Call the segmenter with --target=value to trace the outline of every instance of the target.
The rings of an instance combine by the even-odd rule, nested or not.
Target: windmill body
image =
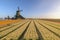
[[[25,18],[21,15],[20,14],[21,11],[20,10],[18,6],[18,10],[16,12],[15,19],[23,19]]]

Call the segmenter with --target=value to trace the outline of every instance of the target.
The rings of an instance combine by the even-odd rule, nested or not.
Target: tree
[[[9,20],[10,18],[8,15],[7,19]]]

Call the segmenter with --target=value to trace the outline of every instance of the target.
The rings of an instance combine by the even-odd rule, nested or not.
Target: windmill
[[[20,10],[19,6],[18,9],[16,12],[15,19],[24,19],[24,17],[20,14],[22,10]]]

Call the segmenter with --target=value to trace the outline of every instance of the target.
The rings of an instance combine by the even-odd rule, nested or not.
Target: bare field
[[[43,20],[55,22],[60,23],[60,19],[41,19]]]
[[[0,40],[60,40],[60,24],[59,23],[53,22],[52,21],[47,21],[47,20],[30,20],[30,19],[26,19],[26,20],[7,20],[7,21],[4,21],[2,22],[0,21],[0,25],[1,25],[1,23],[5,24],[6,26],[0,26]],[[7,24],[12,24],[7,26]],[[5,23],[6,23],[6,24]]]

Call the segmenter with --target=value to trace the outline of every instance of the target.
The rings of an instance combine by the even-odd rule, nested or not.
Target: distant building
[[[17,19],[26,19],[21,15],[20,14],[21,10],[20,12],[19,6],[18,9],[16,12],[16,14],[14,18]]]
[[[8,16],[4,18],[8,20],[10,19],[12,19]]]
[[[3,18],[0,18],[0,20],[3,20]]]

